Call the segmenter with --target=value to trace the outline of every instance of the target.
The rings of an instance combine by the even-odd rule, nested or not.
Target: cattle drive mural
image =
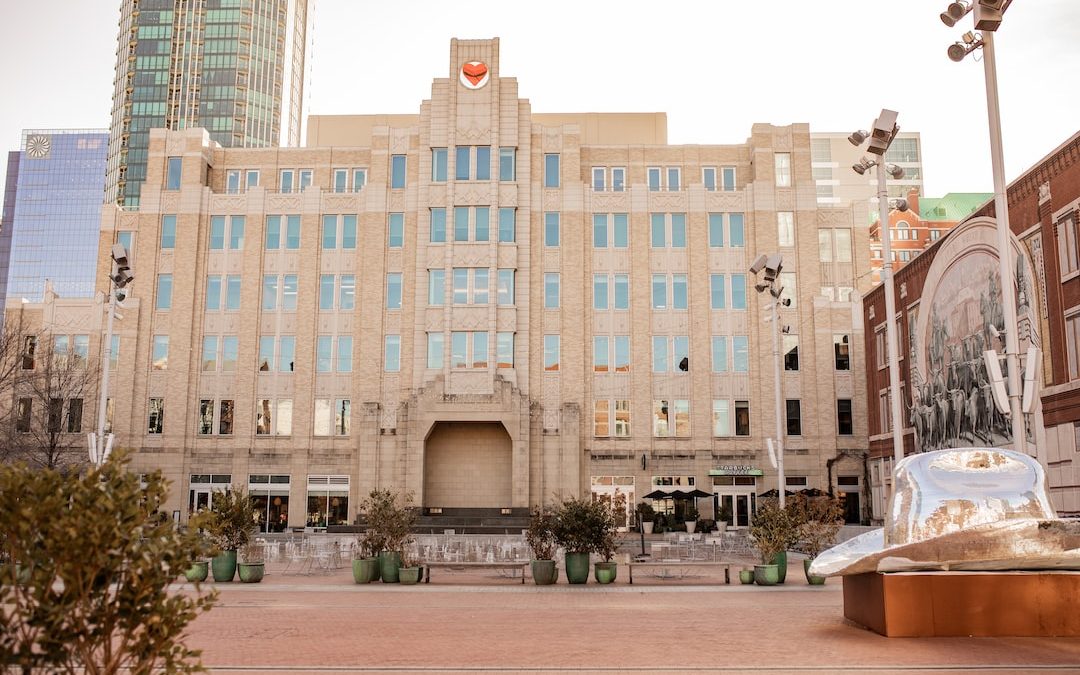
[[[911,386],[907,409],[907,422],[914,429],[917,448],[921,451],[970,446],[997,446],[1009,444],[1012,439],[1010,420],[995,407],[983,352],[993,348],[1004,358],[1004,317],[994,221],[980,218],[955,230],[941,246],[927,273],[920,302],[908,312],[911,331]],[[1040,346],[1034,318],[1030,263],[1014,241],[1015,281],[1012,291],[1016,293],[1021,355],[1031,345]],[[1002,357],[1001,368],[1007,382],[1007,368]],[[1035,442],[1029,430],[1029,442]]]

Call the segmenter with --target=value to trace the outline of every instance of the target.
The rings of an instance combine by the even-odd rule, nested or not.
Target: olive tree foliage
[[[138,475],[129,472],[126,451],[117,451],[104,466],[81,475],[30,468],[24,464],[0,466],[0,552],[0,620],[0,663],[14,672],[82,673],[96,675],[117,673],[188,672],[200,670],[199,653],[184,646],[185,629],[199,614],[212,608],[217,593],[169,592],[169,584],[207,552],[194,526],[181,532],[160,510],[168,486],[159,472],[147,475],[143,486]]]

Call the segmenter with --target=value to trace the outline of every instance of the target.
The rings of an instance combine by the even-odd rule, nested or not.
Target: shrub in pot
[[[724,504],[720,509],[717,520],[717,527],[720,532],[725,532],[728,526],[732,524],[732,512],[730,507]]]
[[[239,555],[238,570],[240,581],[244,583],[259,583],[263,578],[265,570],[265,564],[262,548],[253,542],[249,542],[240,550]]]
[[[244,488],[235,487],[228,490],[213,493],[211,512],[207,520],[207,527],[215,548],[219,553],[213,558],[211,565],[214,581],[219,582],[232,581],[236,571],[238,550],[247,545],[254,530],[255,516],[254,504]]]
[[[699,517],[699,513],[696,508],[691,506],[685,510],[683,519],[687,533],[695,533],[697,521]]]
[[[605,504],[586,498],[570,498],[565,500],[557,507],[555,523],[553,530],[556,543],[566,550],[565,565],[568,582],[574,584],[587,583],[589,568],[589,553],[601,553],[606,537],[610,534],[613,540],[616,530],[616,523],[610,508]]]
[[[379,580],[380,574],[378,553],[385,547],[381,534],[369,528],[359,538],[357,550],[352,562],[352,570],[355,583],[364,584]]]
[[[412,498],[411,494],[401,495],[391,489],[374,489],[364,501],[361,507],[365,514],[372,543],[380,547],[378,553],[380,578],[385,583],[397,583],[405,549],[411,541],[411,531],[416,519],[416,511],[411,507]]]
[[[594,563],[594,579],[601,584],[607,584],[615,581],[617,574],[617,563],[612,560],[618,548],[617,533],[617,523],[613,509],[606,503],[594,501],[593,505],[598,511],[597,518],[604,517],[603,530],[594,550],[603,560]]]
[[[772,585],[783,582],[779,569],[781,563],[786,569],[786,550],[792,544],[796,535],[797,522],[794,515],[790,509],[780,507],[777,498],[766,498],[759,501],[750,530],[750,535],[753,539],[760,553],[762,564],[755,566],[755,581],[760,585]]]
[[[401,565],[398,571],[398,579],[400,584],[405,585],[414,585],[418,583],[422,574],[423,569],[419,562],[410,555],[407,550],[402,550]]]
[[[535,585],[549,585],[555,583],[557,579],[557,566],[554,558],[556,547],[554,531],[557,516],[550,506],[537,506],[531,511],[529,524],[525,534],[527,543],[531,550],[533,555],[530,565]]]
[[[803,562],[805,577],[810,585],[824,585],[826,577],[810,575],[808,571],[811,563],[824,549],[832,546],[843,523],[844,513],[843,508],[838,499],[830,496],[812,497],[800,494],[795,497],[791,505],[797,522],[797,536],[807,557]]]

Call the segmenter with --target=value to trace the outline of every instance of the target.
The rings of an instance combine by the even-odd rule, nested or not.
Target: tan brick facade
[[[190,475],[228,475],[239,485],[251,474],[290,475],[289,523],[305,524],[307,476],[348,476],[349,520],[360,497],[376,486],[403,487],[423,506],[519,507],[590,490],[591,476],[633,476],[634,503],[650,490],[653,476],[695,476],[697,487],[712,492],[709,470],[723,464],[764,469],[757,493],[777,486],[764,446],[773,431],[771,325],[747,269],[758,253],[781,252],[798,282],[794,305],[781,316],[798,338],[799,370],[784,372],[784,397],[801,401],[801,434],[787,439],[787,473],[823,490],[842,473],[861,476],[867,441],[861,314],[854,302],[829,301],[821,288],[865,288],[869,268],[865,207],[821,208],[816,202],[807,126],[755,125],[747,143],[727,146],[665,146],[662,115],[533,115],[514,78],[500,77],[497,39],[452,42],[448,77],[436,79],[419,115],[378,118],[312,118],[317,146],[297,149],[221,149],[198,130],[152,133],[147,179],[139,212],[104,211],[102,242],[130,231],[136,279],[124,313],[119,370],[112,382],[119,443],[137,448],[137,467],[161,467],[175,484],[172,507],[186,512]],[[749,435],[718,437],[713,434],[713,400],[727,401],[733,430],[736,401],[749,402]],[[351,338],[351,368],[320,373],[319,336]],[[315,436],[319,400],[334,414],[349,400],[347,435]],[[280,435],[257,433],[259,402],[270,401],[271,426],[285,422],[281,401],[291,401],[291,430]],[[292,358],[259,371],[260,338],[273,338],[281,361],[282,337],[296,345]],[[820,231],[849,230],[852,251],[822,260]],[[475,91],[458,81],[463,62],[487,63],[491,79]],[[654,401],[669,401],[676,438],[654,436]],[[312,170],[310,187],[282,194],[281,170]],[[227,194],[227,172],[258,170],[258,186]],[[148,400],[160,397],[166,402],[162,434],[148,434]],[[849,335],[850,371],[834,369],[834,335]],[[837,399],[853,400],[852,434],[837,434]],[[795,241],[780,246],[776,212],[793,213]],[[713,372],[712,336],[727,337],[726,372]],[[182,188],[165,190],[168,157],[182,157]],[[594,435],[596,400],[610,401],[608,436]],[[169,336],[167,369],[153,369],[154,335]],[[615,401],[629,401],[629,435],[615,436]],[[514,241],[499,241],[500,209],[515,209]],[[172,275],[171,307],[156,311],[159,275]],[[219,434],[220,400],[235,402],[232,434]],[[745,275],[746,309],[732,309],[732,275]],[[444,302],[429,303],[430,270],[443,270]],[[428,367],[428,334],[443,334],[441,366]],[[201,400],[214,401],[213,434],[199,434]],[[725,308],[711,308],[711,275],[724,274]],[[653,338],[666,338],[666,373],[653,372]],[[176,215],[175,247],[161,248],[162,216]],[[747,369],[734,372],[734,337],[748,339]],[[514,179],[500,180],[500,148],[514,149]],[[790,156],[790,186],[776,185],[776,153]],[[469,147],[470,179],[455,180],[457,148]],[[468,241],[455,241],[455,208],[468,208]],[[432,242],[432,209],[445,209],[445,242]],[[387,336],[399,336],[399,369],[385,369]],[[500,270],[514,271],[513,299],[499,303]],[[213,370],[202,369],[205,336],[219,336]],[[594,366],[595,337],[609,336],[609,365]],[[558,187],[545,187],[545,155],[558,155]],[[595,309],[595,275],[607,277],[608,309]],[[478,148],[490,148],[490,180],[476,179]],[[240,279],[239,309],[224,308],[229,276]],[[725,245],[710,245],[710,214],[721,214]],[[559,336],[557,367],[545,367],[545,336]],[[446,180],[433,180],[434,148],[446,148]],[[465,336],[467,367],[453,367],[455,332]],[[558,275],[558,303],[546,308],[545,274]],[[405,156],[405,187],[392,187],[393,156]],[[356,216],[356,249],[343,247],[345,216]],[[220,281],[221,309],[206,309],[210,276]],[[355,309],[338,308],[349,274],[355,283]],[[333,309],[321,309],[320,285],[333,276]],[[326,215],[337,217],[334,249],[323,246]],[[607,247],[594,242],[596,214],[606,214]],[[454,270],[466,270],[465,302],[455,302]],[[653,308],[653,275],[664,278],[664,309]],[[236,339],[235,369],[225,371],[224,337]],[[743,216],[744,242],[732,246],[731,214]],[[546,214],[558,214],[558,244],[545,238]],[[512,360],[499,358],[499,334],[513,334]],[[681,337],[688,338],[688,370],[681,371],[675,357]],[[614,309],[617,279],[627,279],[626,309]],[[391,281],[400,277],[400,308],[386,306]],[[264,309],[266,277],[275,278],[275,309]],[[281,216],[280,242],[266,246],[272,216]],[[630,343],[628,364],[615,364],[618,337]],[[657,215],[664,218],[664,246],[651,246]],[[243,242],[233,247],[230,227],[243,217]],[[475,230],[486,207],[490,226],[486,242]],[[611,168],[624,170],[624,190],[613,190]],[[366,185],[353,192],[353,169],[366,170]],[[671,309],[684,276],[686,308]],[[290,242],[289,215],[299,217],[298,241]],[[604,190],[593,184],[593,168],[605,167]],[[616,221],[625,216],[625,241],[615,242]],[[721,188],[724,168],[734,170],[732,190]],[[713,169],[718,189],[705,189],[705,168]],[[339,169],[346,170],[346,191],[334,192]],[[660,190],[649,189],[651,168],[659,168]],[[403,239],[389,229],[401,213]],[[107,261],[101,260],[99,277],[105,290]],[[487,273],[488,298],[476,298]]]

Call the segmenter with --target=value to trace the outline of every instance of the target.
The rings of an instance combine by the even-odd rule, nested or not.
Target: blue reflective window
[[[245,224],[245,216],[230,216],[229,250],[238,250],[243,249]]]
[[[445,182],[447,179],[447,148],[432,148],[432,182]]]
[[[656,248],[666,248],[666,221],[665,214],[659,213],[653,213],[650,218],[651,222],[651,247]]]
[[[388,219],[388,248],[400,248],[403,246],[404,234],[404,213],[390,213]]]
[[[430,232],[429,241],[433,243],[444,243],[446,240],[446,212],[445,208],[432,208],[430,211]]]
[[[300,245],[300,229],[301,221],[299,215],[289,215],[287,218],[287,226],[285,246],[286,249],[298,249]]]
[[[709,240],[709,247],[724,247],[723,214],[719,213],[708,213]]]
[[[555,247],[559,246],[560,236],[560,212],[545,212],[544,216],[545,220],[545,246],[551,247]]]
[[[712,368],[713,372],[727,372],[728,368],[728,349],[726,336],[714,336],[712,339]]]
[[[336,248],[337,242],[337,215],[324,215],[322,221],[322,248],[325,250],[332,250]]]
[[[744,219],[742,213],[728,213],[729,229],[729,234],[730,246],[735,247],[744,247]]]
[[[391,159],[391,189],[404,189],[406,181],[406,155],[393,155]]]
[[[265,237],[265,246],[266,250],[278,250],[280,247],[280,234],[281,216],[267,216],[266,220]]]
[[[596,248],[606,248],[608,245],[608,218],[607,214],[594,214],[593,219],[593,246]]]
[[[712,274],[710,277],[710,293],[711,309],[718,310],[725,309],[726,305],[725,292],[725,275],[721,274]]]
[[[182,157],[167,157],[166,182],[165,189],[171,191],[179,190],[181,185],[182,161]]]
[[[742,310],[746,309],[747,302],[746,291],[746,278],[745,274],[732,274],[730,279],[731,289],[731,309]]]
[[[225,247],[225,240],[226,220],[225,216],[212,216],[210,230],[210,250],[223,250]]]
[[[205,309],[208,311],[215,311],[220,309],[221,305],[221,277],[218,275],[211,275],[207,277],[206,296]]]
[[[455,179],[461,181],[469,180],[470,176],[470,152],[471,148],[468,146],[457,146],[455,156]]]
[[[226,279],[225,310],[240,310],[241,275],[228,275]]]
[[[175,248],[176,232],[176,215],[163,215],[161,226],[161,241],[160,245],[161,249],[171,249]]]
[[[748,336],[734,336],[732,341],[733,345],[733,371],[738,372],[748,372],[749,368],[748,340]]]
[[[499,208],[499,242],[512,243],[516,241],[516,208]]]
[[[356,248],[357,236],[357,215],[343,215],[341,243],[341,248],[344,249],[354,250]]]
[[[560,154],[544,154],[544,186],[547,188],[556,188],[560,187]]]
[[[617,213],[613,215],[613,243],[615,248],[628,248],[628,215],[624,213]]]
[[[476,180],[490,180],[491,172],[491,146],[478,146],[476,149]]]
[[[483,206],[479,206],[474,208],[474,240],[478,242],[488,242],[490,237],[489,233],[490,225],[490,211],[489,207]]]
[[[167,310],[171,309],[172,284],[172,274],[159,274],[157,281],[157,290],[155,307],[159,310]]]

